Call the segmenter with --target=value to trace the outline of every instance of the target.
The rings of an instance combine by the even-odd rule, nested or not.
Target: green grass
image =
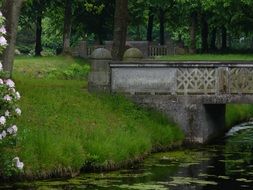
[[[180,55],[162,56],[157,57],[155,58],[159,60],[174,61],[253,61],[253,54],[196,54],[192,55],[188,54],[186,55]]]
[[[18,153],[17,153],[25,164],[25,172],[26,176],[48,177],[53,174],[62,175],[74,172],[78,172],[83,166],[103,167],[107,168],[119,166],[127,161],[130,161],[149,153],[152,149],[164,147],[170,147],[177,143],[183,142],[183,133],[176,125],[169,121],[162,115],[156,112],[142,109],[131,102],[120,96],[114,95],[91,94],[87,92],[87,80],[68,80],[48,79],[47,70],[53,68],[59,70],[63,70],[72,64],[75,65],[77,60],[72,58],[58,57],[48,57],[46,58],[18,58],[15,62],[15,67],[14,78],[16,82],[17,88],[21,93],[22,97],[20,104],[22,111],[22,117],[18,119],[17,124],[20,128],[18,135],[17,147]],[[43,75],[36,76],[40,69],[44,69]],[[85,65],[85,60],[80,62]]]
[[[83,59],[73,58],[69,56],[60,56],[56,57],[17,57],[15,61],[14,68],[14,76],[18,76],[22,78],[24,77],[29,78],[58,79],[87,79],[88,71],[89,73],[89,68],[88,61]]]
[[[253,105],[247,104],[228,104],[226,108],[226,125],[229,129],[230,128],[235,125],[241,123],[239,122],[243,122],[247,121],[253,117]]]

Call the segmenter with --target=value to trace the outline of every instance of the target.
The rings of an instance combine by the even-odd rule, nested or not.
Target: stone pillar
[[[111,60],[112,59],[111,52],[104,48],[99,48],[95,50],[94,50],[92,54],[91,55],[92,62],[91,63],[91,71],[89,75],[88,84],[88,91],[91,92],[110,92],[110,70],[109,63]]]

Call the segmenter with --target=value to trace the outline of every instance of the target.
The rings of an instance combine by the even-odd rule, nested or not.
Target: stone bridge
[[[96,80],[95,85],[100,85],[100,89],[106,90],[115,93],[122,93],[130,97],[136,102],[141,105],[154,108],[162,112],[179,124],[186,134],[186,141],[192,143],[206,143],[225,133],[225,120],[226,104],[231,103],[253,103],[253,62],[200,62],[196,61],[180,62],[162,62],[153,60],[153,61],[114,62],[105,61],[101,71],[101,63],[93,65],[90,81]],[[91,90],[94,83],[90,82],[89,87]]]

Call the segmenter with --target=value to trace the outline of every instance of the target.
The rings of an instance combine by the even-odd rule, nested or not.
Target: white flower
[[[5,111],[5,117],[9,117],[10,116],[10,112],[8,111],[9,110]]]
[[[7,133],[11,134],[10,135],[14,132],[12,128],[13,127],[9,127],[8,129],[7,127]]]
[[[20,116],[22,112],[20,108],[16,108],[15,110],[16,114]]]
[[[0,63],[0,71],[4,70],[3,69],[3,66],[1,62]]]
[[[16,166],[19,170],[23,170],[24,166],[24,163],[22,162],[18,162],[16,165]]]
[[[19,169],[19,170],[23,170],[24,167],[24,163],[20,161],[19,157],[15,157],[13,160],[15,167]]]
[[[0,119],[0,125],[4,125],[6,122],[6,118],[3,116],[1,116]]]
[[[18,101],[21,97],[19,92],[16,92],[15,96]]]
[[[0,85],[4,84],[3,80],[1,78],[0,81]],[[0,66],[0,70],[1,72],[1,68]]]
[[[11,88],[9,89],[11,93],[16,93],[16,92],[15,88]]]
[[[9,95],[5,95],[4,98],[4,100],[8,102],[12,100],[12,97]]]
[[[16,125],[12,125],[14,126],[8,128],[7,131],[7,133],[11,134],[9,135],[16,134],[18,130],[18,129]]]
[[[4,139],[7,135],[7,134],[5,130],[4,131],[3,130],[1,134],[2,136]]]
[[[2,46],[6,46],[7,45],[7,41],[2,35],[0,38],[0,45]]]
[[[6,34],[6,30],[4,26],[3,25],[0,29],[0,33],[5,34]]]
[[[18,129],[16,125],[14,125],[13,124],[12,129],[15,135],[17,133]]]
[[[5,82],[8,87],[10,88],[14,88],[15,87],[15,83],[10,79],[7,79]]]

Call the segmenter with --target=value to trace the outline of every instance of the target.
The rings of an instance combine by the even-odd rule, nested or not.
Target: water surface
[[[29,183],[7,184],[0,185],[0,189],[67,189],[65,190],[76,189],[103,190],[122,190],[126,189],[141,190],[227,190],[253,190],[253,129],[246,129],[233,136],[230,136],[226,139],[221,144],[191,149],[184,149],[171,152],[154,154],[147,158],[144,162],[137,165],[130,169],[113,172],[83,174],[78,177],[70,179],[59,179],[39,181]]]

